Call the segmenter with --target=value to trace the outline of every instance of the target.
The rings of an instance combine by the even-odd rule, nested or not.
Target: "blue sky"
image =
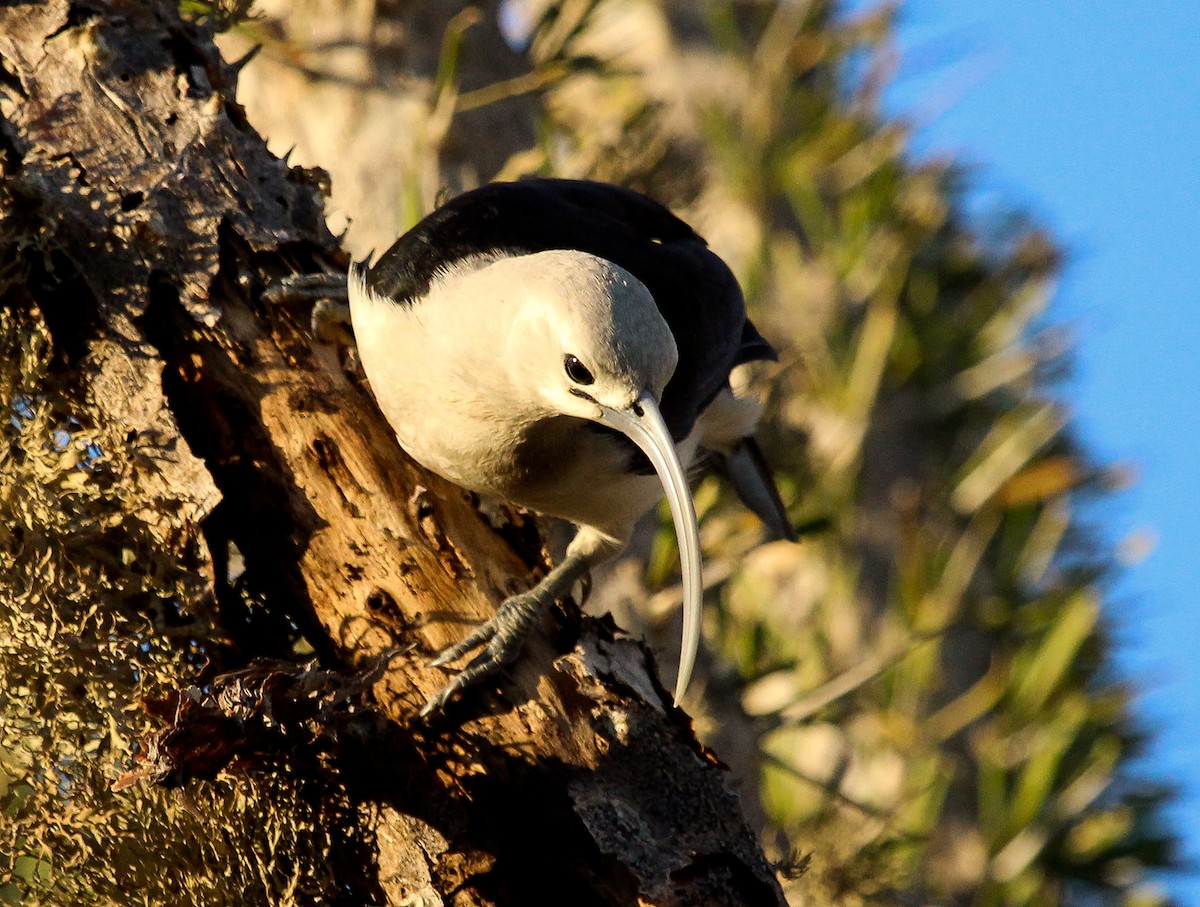
[[[1182,785],[1183,797],[1170,814],[1194,858],[1200,854],[1200,597],[1200,180],[1200,0],[905,0],[900,13],[901,66],[888,105],[918,122],[917,152],[949,152],[977,167],[971,207],[985,210],[997,200],[1030,211],[1056,234],[1070,256],[1049,317],[1071,327],[1075,343],[1076,375],[1066,388],[1080,434],[1101,461],[1131,464],[1139,481],[1113,501],[1087,514],[1115,543],[1133,533],[1149,533],[1156,541],[1147,557],[1129,567],[1108,598],[1123,670],[1141,692],[1136,709],[1156,738],[1141,770]],[[1185,905],[1200,905],[1200,876],[1165,879],[1169,891]]]

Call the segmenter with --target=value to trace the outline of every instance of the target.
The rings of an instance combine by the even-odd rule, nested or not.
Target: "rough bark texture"
[[[187,605],[212,610],[234,640],[253,633],[229,591],[226,549],[235,543],[271,608],[301,625],[330,668],[371,673],[377,718],[332,738],[333,757],[354,797],[379,804],[377,866],[367,866],[388,903],[527,903],[550,892],[559,903],[779,904],[780,888],[727,787],[723,767],[695,741],[687,717],[671,707],[639,645],[569,607],[554,615],[508,678],[475,692],[432,727],[415,720],[416,709],[447,677],[423,666],[425,658],[485,615],[543,559],[528,526],[517,518],[498,532],[460,491],[424,473],[403,456],[366,390],[342,370],[336,350],[313,343],[303,308],[264,306],[259,293],[273,276],[344,262],[322,221],[318,177],[273,159],[232,99],[235,76],[203,34],[181,21],[168,3],[54,1],[0,8],[0,165],[10,209],[37,223],[41,267],[52,261],[55,280],[30,280],[25,299],[42,310],[65,369],[75,370],[98,409],[152,440],[161,454],[164,483],[157,502],[174,522],[204,529],[212,553],[213,601],[201,597]],[[238,717],[239,734],[210,768],[247,747],[247,718],[278,727],[271,713],[326,688],[324,675],[294,666],[218,683],[200,713]],[[204,725],[206,743],[220,742],[226,724]],[[171,781],[189,774],[176,757]]]

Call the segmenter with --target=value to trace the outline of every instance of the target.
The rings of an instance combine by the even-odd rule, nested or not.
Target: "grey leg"
[[[324,297],[318,299],[311,310],[310,323],[313,334],[317,339],[328,342],[336,339],[338,332],[349,332],[351,324],[350,309],[347,301]]]
[[[308,302],[313,303],[310,322],[313,335],[322,342],[349,341],[350,309],[349,311],[347,276],[343,273],[313,273],[287,276],[281,279],[266,290],[262,296],[268,303],[275,304],[286,302]]]
[[[266,301],[272,304],[285,301],[316,301],[322,299],[346,301],[348,296],[347,274],[343,273],[323,273],[292,275],[282,278],[264,291],[263,296]]]
[[[507,598],[493,617],[481,624],[463,640],[443,650],[430,662],[429,666],[443,666],[482,646],[485,650],[478,655],[425,704],[420,713],[423,718],[441,710],[456,693],[480,680],[496,673],[519,656],[534,625],[549,605],[567,594],[574,583],[588,575],[592,567],[616,553],[622,546],[593,530],[584,527],[577,534],[569,546],[564,560],[550,571],[532,590]]]

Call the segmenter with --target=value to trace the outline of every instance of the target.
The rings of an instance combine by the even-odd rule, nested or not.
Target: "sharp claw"
[[[483,678],[499,672],[501,668],[512,661],[519,649],[511,645],[496,645],[498,640],[494,639],[487,649],[473,660],[432,697],[427,702],[418,715],[423,718],[442,710],[455,694]]]
[[[450,697],[457,689],[453,681],[444,687],[437,693],[429,699],[419,712],[419,717],[425,719],[436,712],[440,712],[443,709]]]
[[[440,667],[457,660],[469,652],[493,639],[497,631],[492,619],[481,624],[464,639],[441,650],[432,660],[426,664],[430,667]]]
[[[461,641],[443,650],[427,664],[431,667],[440,667],[456,660],[486,643],[486,649],[461,670],[440,690],[426,702],[419,715],[424,718],[442,710],[455,694],[483,678],[495,673],[518,657],[536,619],[543,610],[544,602],[541,597],[529,594],[509,598],[491,619],[480,625]]]
[[[426,662],[426,666],[431,668],[442,667],[457,659],[461,654],[456,651],[457,645],[445,648],[432,659]]]
[[[426,718],[435,713],[442,711],[451,698],[462,686],[460,681],[462,674],[456,676],[429,699],[419,712],[420,718]]]

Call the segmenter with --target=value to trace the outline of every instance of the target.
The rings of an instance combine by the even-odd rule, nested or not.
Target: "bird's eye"
[[[566,355],[564,362],[564,367],[567,375],[574,383],[582,385],[590,385],[594,383],[595,379],[593,375],[587,367],[574,355]]]

